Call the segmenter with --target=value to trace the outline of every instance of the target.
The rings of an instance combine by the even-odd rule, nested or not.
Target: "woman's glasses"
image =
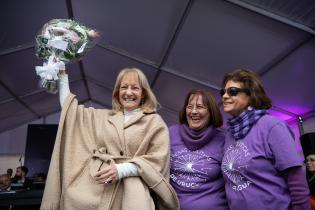
[[[194,110],[194,109],[198,111],[202,111],[207,109],[207,107],[199,105],[194,106],[194,105],[189,104],[186,106],[186,110],[187,109],[191,111]]]
[[[222,97],[226,92],[229,96],[235,96],[239,94],[237,93],[243,92],[247,94],[248,95],[250,95],[250,93],[249,89],[241,88],[234,87],[230,87],[226,89],[222,89],[221,88],[220,93]]]

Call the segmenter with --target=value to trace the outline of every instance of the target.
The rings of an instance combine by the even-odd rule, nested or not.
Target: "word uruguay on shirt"
[[[234,144],[230,145],[227,149],[224,155],[221,168],[222,168],[222,172],[225,174],[229,181],[231,188],[236,191],[241,191],[246,188],[249,187],[252,182],[248,180],[242,175],[247,167],[246,161],[250,154],[246,145],[242,142],[239,142],[239,141]]]
[[[211,157],[207,155],[201,150],[191,151],[185,148],[178,151],[171,155],[171,162],[172,168],[170,176],[173,182],[180,186],[185,188],[189,188],[193,189],[199,187],[203,183],[207,182],[211,168],[211,162],[213,161]]]

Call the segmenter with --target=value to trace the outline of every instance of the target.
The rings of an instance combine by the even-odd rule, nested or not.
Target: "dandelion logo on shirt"
[[[171,155],[171,180],[181,187],[189,188],[193,189],[199,187],[203,183],[207,182],[207,177],[209,177],[209,173],[211,169],[210,165],[212,158],[205,154],[202,150],[191,151],[185,148],[178,151]]]
[[[230,184],[231,188],[236,191],[241,191],[249,187],[252,182],[248,180],[242,175],[247,167],[246,160],[249,155],[250,157],[250,154],[246,145],[242,142],[236,142],[236,144],[232,145],[229,146],[226,151],[223,158],[221,167],[223,172],[228,179]]]

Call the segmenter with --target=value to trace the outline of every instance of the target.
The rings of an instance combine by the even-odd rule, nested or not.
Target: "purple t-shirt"
[[[300,158],[294,144],[294,139],[292,134],[285,123],[274,117],[267,114],[258,120],[258,122],[253,126],[248,134],[242,139],[235,141],[229,132],[226,136],[224,151],[224,155],[221,168],[226,182],[225,187],[228,202],[230,209],[237,210],[291,210],[291,202],[290,195],[287,184],[284,177],[280,172],[288,168],[302,165]]]
[[[187,148],[184,143],[179,132],[179,127],[182,125],[175,125],[170,127],[171,151],[171,167],[170,171],[171,183],[176,192],[180,202],[180,210],[211,210],[209,209],[217,210],[228,210],[226,198],[224,190],[224,182],[220,168],[223,155],[224,138],[224,134],[222,130],[216,129],[213,138],[205,146],[193,151]]]

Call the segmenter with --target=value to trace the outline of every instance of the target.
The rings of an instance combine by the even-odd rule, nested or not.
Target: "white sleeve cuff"
[[[60,105],[62,106],[65,101],[65,100],[70,93],[69,85],[68,74],[63,74],[59,75],[59,97]]]
[[[119,179],[132,176],[139,176],[138,171],[138,170],[137,166],[133,163],[121,163],[119,164],[115,164],[116,167],[118,172]]]

